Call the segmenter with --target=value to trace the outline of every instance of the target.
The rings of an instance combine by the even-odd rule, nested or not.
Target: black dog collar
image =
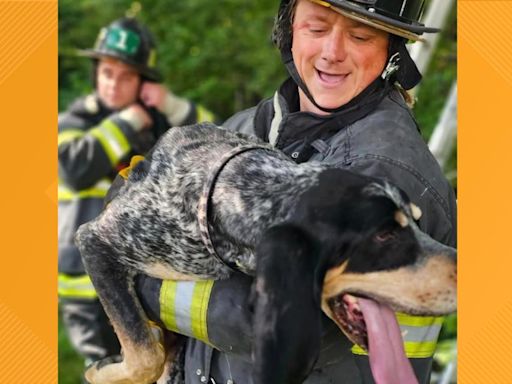
[[[209,205],[216,181],[220,173],[227,163],[236,156],[248,151],[260,149],[269,150],[268,146],[257,144],[250,144],[252,145],[247,145],[236,147],[224,154],[213,167],[204,186],[199,202],[198,209],[198,219],[201,238],[208,252],[219,261],[234,271],[238,271],[236,264],[227,262],[216,252],[209,232],[208,219]]]

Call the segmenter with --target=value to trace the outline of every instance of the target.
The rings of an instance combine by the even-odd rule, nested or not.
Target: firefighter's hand
[[[140,96],[140,98],[147,107],[155,107],[160,112],[166,116],[169,123],[173,126],[181,125],[184,120],[190,111],[191,105],[189,101],[174,94],[164,86],[158,83],[146,82],[142,86]]]
[[[124,109],[119,113],[119,117],[126,121],[133,127],[135,131],[141,131],[150,128],[153,124],[152,119],[148,113],[141,105],[137,104],[132,104]]]
[[[148,107],[153,107],[159,110],[160,112],[165,114],[165,105],[167,96],[169,92],[165,86],[161,84],[152,82],[144,82],[141,88],[140,94],[140,98],[144,104]]]

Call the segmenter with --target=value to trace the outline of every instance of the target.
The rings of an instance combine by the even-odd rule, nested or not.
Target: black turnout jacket
[[[237,114],[224,123],[225,127],[258,137],[273,144],[297,162],[317,161],[370,176],[385,179],[403,189],[423,213],[419,223],[421,229],[437,240],[451,246],[456,246],[456,205],[455,194],[421,136],[415,119],[400,93],[393,87],[378,80],[340,111],[327,116],[298,111],[299,105],[297,86],[289,79],[280,88],[273,97],[263,101],[257,106]],[[251,384],[251,318],[247,303],[252,279],[241,274],[235,274],[232,278],[214,283],[210,293],[205,317],[208,344],[193,338],[188,339],[185,357],[186,384],[215,383]],[[325,318],[321,354],[315,368],[305,383],[310,384],[344,384],[373,383],[367,355],[350,351],[352,345],[331,320]],[[138,291],[149,316],[160,321],[164,316],[161,306],[162,281],[149,278],[141,278],[138,282]],[[421,384],[428,384],[433,351],[418,353],[405,347]],[[411,337],[426,334],[423,344],[416,339],[410,344],[418,346],[430,344],[433,349],[440,326],[438,321],[430,326],[419,327],[410,332]]]

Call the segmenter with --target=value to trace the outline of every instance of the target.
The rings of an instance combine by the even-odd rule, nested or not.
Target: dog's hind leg
[[[89,230],[88,225],[80,227],[77,237],[85,267],[90,276],[104,308],[114,328],[122,347],[122,361],[113,361],[109,359],[101,360],[88,368],[85,375],[87,380],[92,384],[146,384],[154,382],[159,378],[163,371],[165,356],[164,348],[151,329],[149,322],[139,302],[134,289],[133,277],[116,259],[117,255],[115,249],[104,243]]]

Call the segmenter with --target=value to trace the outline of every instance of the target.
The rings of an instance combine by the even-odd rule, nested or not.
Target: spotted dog
[[[235,268],[254,276],[254,384],[301,383],[311,371],[319,352],[322,309],[351,340],[369,351],[372,371],[379,383],[415,383],[414,374],[404,354],[400,333],[393,310],[418,315],[443,315],[456,310],[456,250],[438,243],[420,231],[415,223],[421,213],[402,192],[387,183],[316,163],[296,164],[280,152],[261,142],[207,123],[171,130],[160,139],[149,158],[138,163],[117,195],[98,218],[79,229],[77,239],[85,265],[122,345],[123,359],[100,361],[89,368],[85,375],[92,384],[115,383],[152,383],[161,375],[166,353],[152,331],[134,291],[133,276],[140,273],[163,279],[190,280],[227,278]]]

